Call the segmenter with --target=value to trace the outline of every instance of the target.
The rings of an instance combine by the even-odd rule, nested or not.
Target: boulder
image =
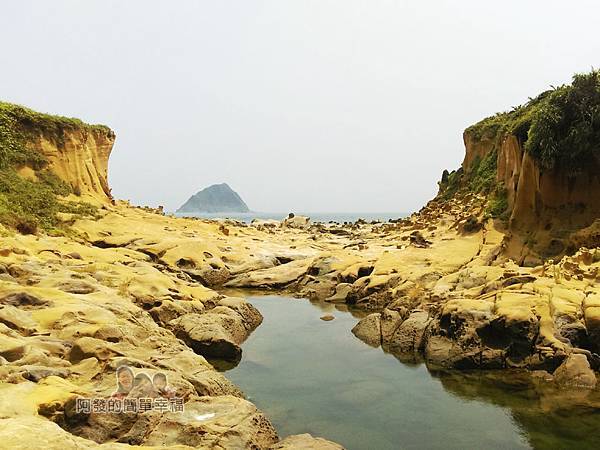
[[[2,447],[14,450],[25,450],[42,448],[46,449],[79,450],[105,449],[122,450],[130,449],[129,445],[113,443],[101,446],[93,442],[80,437],[74,436],[70,433],[49,420],[36,416],[21,416],[17,417],[0,419],[0,434],[2,437]]]
[[[277,433],[267,418],[252,403],[240,398],[226,395],[215,397],[202,397],[196,400],[187,402],[183,413],[165,413],[143,441],[145,446],[161,446],[186,445],[196,448],[245,449],[266,449],[278,441]]]
[[[239,274],[230,280],[225,285],[226,287],[267,288],[280,288],[297,280],[306,274],[312,262],[312,258],[306,258],[291,261],[285,264],[281,264],[271,268],[267,268]]]
[[[259,311],[250,303],[243,298],[231,297],[227,297],[219,300],[218,305],[229,308],[237,313],[241,318],[246,329],[250,332],[256,329],[262,322],[263,318]]]
[[[201,314],[204,310],[204,306],[201,302],[196,300],[184,301],[163,300],[160,305],[152,308],[149,312],[153,319],[160,325],[165,326],[171,321],[186,314],[193,313]]]
[[[400,354],[415,353],[421,350],[423,346],[423,338],[426,330],[431,320],[427,311],[413,311],[405,321],[401,323],[393,334],[389,339],[389,351],[393,353]]]
[[[381,327],[381,336],[383,344],[389,344],[390,340],[397,329],[401,324],[403,320],[401,316],[400,312],[385,308],[381,313],[380,319]]]
[[[20,309],[10,305],[0,307],[0,322],[24,335],[30,335],[37,330],[37,322],[33,320],[31,313]]]
[[[186,348],[175,355],[162,357],[156,361],[157,365],[162,368],[182,373],[184,379],[194,386],[198,395],[202,396],[225,395],[231,395],[239,397],[243,397],[242,392],[232,383],[219,372],[214,369],[203,357]]]
[[[185,272],[189,274],[194,278],[199,279],[203,285],[210,287],[216,287],[221,286],[227,282],[230,279],[231,275],[230,271],[226,267],[213,268],[209,266],[198,270],[186,270]]]
[[[177,337],[181,339],[197,353],[208,358],[237,362],[241,359],[241,349],[239,345],[247,335],[247,331],[240,317],[232,309],[230,314],[219,313],[203,314],[187,314],[168,323]]]
[[[348,283],[338,283],[335,288],[335,293],[329,297],[324,300],[328,302],[339,303],[345,303],[348,296],[352,291],[352,284]]]
[[[310,218],[305,216],[297,216],[291,214],[281,222],[281,228],[290,228],[305,229],[309,228],[310,224]]]
[[[591,368],[586,355],[582,354],[573,353],[565,359],[563,363],[557,368],[553,375],[555,382],[561,385],[588,388],[592,389],[596,386],[597,380],[594,372]]]
[[[479,348],[471,349],[464,349],[454,341],[443,336],[430,336],[427,340],[424,353],[426,361],[429,367],[438,368],[472,369],[478,367],[480,359],[480,352]]]
[[[119,326],[115,325],[103,325],[94,333],[93,337],[104,341],[116,343],[122,340],[124,336],[123,332]]]
[[[81,337],[75,341],[69,355],[69,361],[72,363],[77,363],[87,358],[94,357],[101,361],[107,360],[116,354],[105,341],[90,337]]]
[[[231,275],[237,275],[258,270],[271,268],[279,265],[280,263],[274,255],[256,255],[252,258],[244,258],[242,263],[231,268],[230,267],[230,271]]]
[[[288,436],[283,440],[271,446],[268,450],[344,450],[344,447],[338,444],[322,438],[314,437],[307,433],[304,434]]]
[[[377,347],[381,345],[381,313],[372,313],[360,320],[352,329],[352,333],[358,338],[370,346]]]

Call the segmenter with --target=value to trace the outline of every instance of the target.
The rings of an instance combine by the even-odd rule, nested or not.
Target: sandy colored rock
[[[11,328],[16,330],[22,334],[29,335],[35,332],[38,326],[36,321],[32,319],[31,313],[22,310],[14,306],[8,305],[0,307],[0,322]]]
[[[64,213],[58,218],[71,227],[64,236],[22,235],[1,227],[0,240],[0,423],[9,443],[37,449],[44,445],[33,430],[42,430],[48,442],[64,448],[96,448],[100,445],[79,438],[54,425],[76,395],[111,395],[116,369],[121,363],[152,372],[164,371],[198,420],[191,416],[138,418],[118,421],[104,417],[72,429],[119,449],[114,441],[233,448],[267,448],[278,443],[269,421],[242,397],[241,391],[208,363],[202,355],[238,361],[242,343],[263,320],[259,312],[246,301],[217,292],[213,287],[258,288],[342,304],[369,312],[351,331],[366,343],[414,361],[425,358],[429,366],[457,369],[528,369],[536,372],[541,383],[552,371],[557,384],[593,386],[596,379],[588,361],[596,368],[600,344],[600,253],[598,249],[598,179],[570,179],[558,171],[543,171],[514,136],[503,136],[501,142],[465,133],[466,154],[460,177],[470,183],[476,163],[496,154],[496,181],[506,188],[506,220],[489,218],[489,197],[482,192],[462,191],[455,195],[440,195],[410,216],[387,223],[311,224],[307,217],[294,216],[282,221],[247,224],[165,216],[161,209],[133,207],[126,202],[112,202],[106,181],[108,156],[115,136],[108,129],[85,132],[66,130],[64,143],[54,141],[43,132],[32,145],[46,156],[56,174],[100,207],[95,218]],[[320,440],[303,434],[283,440],[281,448],[329,448]],[[12,430],[18,430],[29,438],[21,444]],[[22,177],[36,176],[26,167],[19,169]]]
[[[286,437],[285,439],[270,447],[270,450],[342,450],[345,448],[338,444],[322,438],[316,438],[307,433],[306,434],[294,435]]]
[[[309,227],[310,219],[309,217],[295,215],[293,216],[289,215],[292,217],[287,217],[282,221],[280,226],[283,228],[290,228],[305,229]]]
[[[64,430],[54,423],[45,419],[34,416],[19,418],[6,418],[0,419],[0,434],[4,448],[16,450],[28,450],[36,448],[73,450],[104,449],[109,450],[130,449],[130,445],[113,443],[101,445],[89,440],[75,436]]]
[[[335,286],[335,293],[329,297],[326,298],[325,301],[335,303],[345,303],[349,295],[352,291],[352,285],[348,283],[340,283]]]
[[[596,375],[590,366],[586,356],[582,354],[571,354],[556,370],[553,375],[556,383],[563,385],[593,389],[597,383]]]
[[[144,440],[144,444],[160,446],[169,445],[186,445],[197,448],[249,448],[266,449],[278,440],[277,434],[270,422],[256,407],[246,400],[229,396],[202,397],[195,401],[187,403],[184,414],[172,413],[165,414]]]
[[[381,331],[381,335],[382,343],[388,345],[392,337],[398,328],[401,324],[403,320],[401,314],[397,311],[385,308],[380,315]]]
[[[388,347],[390,352],[400,354],[408,354],[417,352],[421,349],[426,328],[430,323],[429,314],[424,311],[415,311],[409,315],[407,319],[401,323],[388,340]]]
[[[234,361],[240,361],[242,351],[239,345],[244,339],[247,334],[246,330],[240,318],[230,314],[211,313],[213,314],[186,314],[170,322],[169,324],[176,336],[183,340],[197,353],[206,357]]]
[[[358,338],[370,346],[377,347],[381,345],[381,316],[378,312],[367,316],[360,320],[352,329],[352,333]]]

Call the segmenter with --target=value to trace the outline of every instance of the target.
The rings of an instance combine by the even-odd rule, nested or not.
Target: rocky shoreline
[[[197,258],[220,261],[217,242],[222,239],[224,227],[216,223],[170,218],[122,205],[101,209],[103,217],[74,223],[72,237],[24,236],[7,232],[0,240],[1,279],[0,336],[0,388],[3,394],[0,406],[0,433],[11,448],[94,448],[98,444],[118,448],[134,445],[189,448],[341,448],[331,443],[307,435],[295,436],[280,441],[268,418],[242,397],[242,392],[209,364],[203,355],[237,361],[242,353],[239,346],[262,321],[261,313],[241,298],[225,297],[192,279]],[[185,413],[104,414],[83,414],[75,411],[76,398],[109,398],[114,389],[115,371],[122,364],[152,374],[160,371],[166,374],[176,395],[185,401]],[[194,420],[208,413],[215,416],[209,420]]]
[[[336,449],[340,445],[305,434],[280,439],[268,418],[208,361],[216,358],[235,365],[242,356],[241,343],[262,323],[262,315],[243,298],[221,294],[231,289],[257,289],[315,299],[360,310],[366,315],[351,331],[368,345],[379,347],[406,362],[424,361],[430,370],[451,371],[443,380],[461,395],[471,396],[453,377],[452,371],[524,375],[542,392],[574,389],[597,410],[597,372],[600,368],[600,208],[599,158],[590,145],[578,158],[554,150],[569,144],[551,126],[528,131],[534,120],[544,121],[542,104],[573,90],[575,100],[600,85],[598,72],[574,77],[574,84],[542,95],[521,108],[486,119],[464,131],[466,154],[461,169],[443,174],[438,195],[416,214],[386,223],[312,223],[309,218],[291,215],[282,221],[215,221],[164,215],[163,208],[135,207],[113,198],[107,181],[109,156],[116,136],[107,127],[41,114],[16,105],[0,103],[0,407],[0,443],[11,448],[115,448]],[[106,412],[78,410],[78,399],[105,399],[114,397],[118,368],[128,366],[139,390],[158,375],[168,378],[170,397],[180,399],[185,411]],[[545,138],[557,141],[551,153],[540,147]],[[582,136],[592,140],[594,130],[583,129]]]
[[[587,349],[594,344],[593,311],[600,263],[597,252],[584,250],[557,263],[527,269],[499,256],[502,234],[487,224],[477,231],[456,233],[469,220],[445,211],[434,222],[430,209],[394,224],[313,225],[299,217],[274,225],[229,223],[165,216],[160,212],[119,203],[102,207],[95,218],[80,219],[71,224],[72,236],[18,235],[8,232],[0,239],[2,276],[1,325],[2,435],[15,438],[42,426],[62,445],[122,442],[126,445],[181,445],[216,448],[307,448],[309,437],[295,437],[281,443],[267,418],[243,397],[242,393],[206,361],[205,357],[238,361],[241,356],[240,344],[263,321],[259,312],[243,299],[218,294],[219,288],[262,288],[372,310],[352,331],[370,345],[379,346],[410,362],[422,357],[431,368],[474,369],[528,369],[545,382],[591,389],[595,386],[596,353]],[[115,370],[124,364],[153,373],[165,372],[178,395],[185,399],[186,412],[151,415],[75,414],[73,407],[76,397],[108,397],[114,388]],[[192,418],[216,411],[217,418],[203,423]],[[335,444],[314,441],[315,448],[326,448]]]

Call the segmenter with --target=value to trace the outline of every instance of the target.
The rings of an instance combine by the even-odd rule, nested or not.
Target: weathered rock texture
[[[528,369],[553,387],[569,386],[586,391],[594,389],[600,362],[600,237],[597,166],[592,160],[579,178],[570,177],[560,166],[544,170],[523,151],[518,134],[489,139],[465,133],[467,152],[461,171],[444,175],[440,194],[415,214],[389,223],[313,224],[306,218],[291,218],[282,223],[219,221],[166,217],[159,211],[131,207],[127,202],[106,203],[93,218],[74,219],[66,236],[22,235],[8,229],[0,229],[0,431],[9,443],[19,446],[16,433],[30,434],[39,429],[51,446],[66,448],[120,448],[124,444],[196,446],[214,448],[336,448],[333,444],[304,435],[280,441],[270,423],[206,358],[224,358],[234,363],[240,359],[242,342],[262,321],[260,314],[242,298],[228,297],[212,289],[217,286],[285,291],[368,313],[353,330],[357,337],[408,362],[424,361],[431,369]],[[125,416],[72,414],[76,396],[108,395],[114,387],[115,369],[122,363],[151,372],[164,371],[179,396],[184,398],[192,416]],[[73,185],[86,182],[86,193],[106,199],[104,158],[108,158],[110,133],[106,137],[64,130],[50,136],[34,129],[29,132],[60,176]],[[40,447],[40,439],[32,436],[26,447]],[[503,203],[498,186],[506,190]]]
[[[112,199],[108,181],[108,161],[115,139],[114,133],[107,129],[62,129],[62,140],[57,140],[40,132],[38,141],[31,143],[49,160],[49,168],[57,175],[71,186],[74,191],[79,193],[83,196],[90,196],[101,201],[106,201]]]
[[[89,125],[78,120],[38,113],[16,105],[2,104],[3,108],[7,110],[9,115],[2,120],[11,120],[3,125],[8,126],[15,132],[13,137],[18,137],[26,147],[42,156],[46,161],[46,167],[68,184],[74,192],[85,197],[91,197],[98,201],[105,202],[112,199],[108,182],[108,161],[115,139],[115,133],[107,127],[100,125]],[[18,168],[25,177],[34,170],[26,164]]]
[[[211,289],[247,271],[284,264],[290,252],[278,243],[276,254],[261,254],[256,243],[266,235],[260,231],[250,238],[251,248],[241,226],[164,217],[162,211],[113,202],[107,182],[107,165],[115,135],[106,127],[86,125],[77,120],[45,115],[14,105],[0,105],[0,168],[10,190],[42,192],[53,207],[69,198],[91,200],[100,207],[92,213],[66,214],[56,207],[41,218],[51,228],[60,214],[69,217],[65,232],[51,236],[33,228],[22,234],[0,224],[0,447],[64,449],[95,448],[163,448],[268,449],[280,440],[268,419],[204,357],[238,362],[242,352],[240,345],[263,320],[259,312],[242,298],[226,297]],[[159,372],[167,375],[172,394],[184,400],[184,413],[80,413],[74,407],[77,397],[107,398],[116,388],[116,369],[124,364],[151,376]],[[301,436],[290,441],[320,445],[329,441]],[[307,251],[293,252],[296,258],[303,258]],[[20,210],[25,219],[36,216]],[[57,176],[71,187],[67,190]],[[64,203],[73,211],[78,207]]]
[[[507,202],[507,209],[505,213],[509,221],[509,230],[523,242],[527,240],[531,248],[544,257],[562,256],[566,252],[572,252],[581,246],[594,247],[600,244],[598,230],[582,230],[591,226],[600,216],[600,160],[593,160],[579,175],[573,175],[560,166],[550,169],[546,169],[525,151],[518,137],[510,134],[489,138],[478,138],[467,130],[464,135],[466,152],[462,167],[465,177],[469,176],[479,162],[488,157],[496,158],[496,181],[505,191]],[[527,255],[522,253],[513,255],[522,259]]]

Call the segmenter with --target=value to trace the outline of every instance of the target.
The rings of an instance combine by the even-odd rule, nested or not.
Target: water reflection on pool
[[[240,364],[227,372],[227,376],[242,389],[253,402],[269,416],[281,436],[308,432],[340,443],[350,450],[365,449],[438,449],[493,448],[503,449],[522,448],[599,448],[596,433],[600,433],[600,412],[597,394],[542,392],[525,379],[493,375],[445,373],[430,374],[424,365],[407,365],[381,350],[369,347],[353,336],[350,330],[359,319],[348,312],[336,309],[332,305],[276,296],[258,296],[248,298],[263,314],[264,322],[243,345],[243,356]],[[336,320],[328,322],[320,320],[325,311],[334,315]]]

